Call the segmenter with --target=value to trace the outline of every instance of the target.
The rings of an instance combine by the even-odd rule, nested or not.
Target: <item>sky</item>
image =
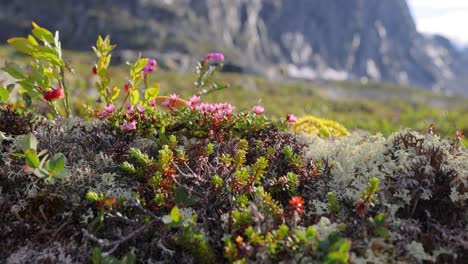
[[[417,25],[418,30],[423,33],[435,33],[443,35],[454,41],[459,45],[468,46],[468,0],[407,0]]]

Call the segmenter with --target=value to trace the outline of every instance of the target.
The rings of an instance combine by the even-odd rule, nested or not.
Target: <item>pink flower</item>
[[[253,106],[252,110],[256,116],[257,115],[263,114],[265,110],[264,107],[258,105],[254,105],[256,106]]]
[[[190,98],[189,99],[189,104],[192,109],[194,109],[196,105],[197,105],[200,100],[200,96],[197,96],[195,95]]]
[[[214,135],[214,131],[212,130],[210,130],[208,134],[209,137],[213,137]]]
[[[235,107],[228,103],[224,103],[220,104],[220,103],[215,104],[201,103],[195,108],[204,114],[206,116],[208,115],[218,119],[220,119],[226,116],[229,117],[231,116],[233,111]]]
[[[163,106],[169,107],[170,103],[170,100],[169,99],[165,99],[162,103]]]
[[[224,55],[221,53],[209,53],[205,55],[203,59],[204,61],[208,61],[223,62],[224,60]]]
[[[179,98],[177,95],[177,94],[174,93],[170,95],[170,97],[171,103],[175,104]]]
[[[142,114],[143,114],[145,110],[145,108],[139,104],[137,105],[137,109],[141,115]]]
[[[130,109],[132,107],[130,102],[128,101],[127,100],[124,104],[124,106],[125,108]]]
[[[154,107],[156,106],[156,100],[154,99],[150,101],[149,100],[149,104]]]
[[[135,114],[135,110],[134,110],[133,106],[129,106],[131,107],[127,110],[127,114],[132,115],[134,115]]]
[[[286,119],[288,123],[293,123],[297,121],[297,117],[293,114],[287,114]]]
[[[104,119],[105,118],[110,114],[112,114],[115,108],[113,104],[111,102],[108,106],[104,107],[102,111],[101,110],[101,115]]]
[[[157,66],[157,61],[154,59],[149,59],[146,66],[144,67],[142,71],[145,77],[149,74],[156,70]]]
[[[28,174],[33,172],[34,170],[34,169],[30,167],[26,164],[25,163],[22,167],[23,172],[28,173]]]
[[[131,131],[136,130],[137,126],[136,128],[136,121],[128,122],[125,120],[123,124],[119,127],[123,130],[126,131]]]

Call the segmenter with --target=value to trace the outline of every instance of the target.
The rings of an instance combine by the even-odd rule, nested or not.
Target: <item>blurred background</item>
[[[91,70],[94,60],[91,49],[98,35],[110,35],[117,48],[113,54],[115,85],[124,85],[127,69],[123,62],[135,59],[140,51],[144,56],[157,58],[161,70],[151,78],[161,83],[163,93],[177,93],[187,98],[193,93],[194,68],[198,59],[208,52],[218,51],[224,53],[226,58],[222,79],[232,84],[229,90],[208,96],[205,100],[226,100],[238,105],[238,110],[245,110],[258,103],[264,105],[268,115],[279,116],[294,112],[299,116],[309,114],[336,120],[355,130],[363,129],[386,134],[407,126],[423,132],[433,123],[440,134],[449,138],[457,130],[468,132],[468,32],[464,26],[468,25],[468,1],[461,0],[188,0],[40,0],[0,0],[0,61],[21,59],[14,51],[6,46],[6,39],[16,36],[25,36],[31,31],[31,20],[52,31],[59,30],[66,57],[79,75],[72,80],[76,96],[87,95],[82,97],[85,103],[93,103],[98,96],[89,92],[93,85]]]

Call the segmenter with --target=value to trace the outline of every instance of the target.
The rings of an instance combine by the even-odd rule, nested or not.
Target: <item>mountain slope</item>
[[[418,33],[405,0],[384,1],[372,0],[294,0],[146,0],[132,1],[112,0],[94,1],[90,0],[76,1],[47,0],[43,1],[23,0],[18,1],[0,0],[0,35],[3,39],[28,32],[31,19],[47,27],[61,30],[65,46],[82,49],[88,48],[93,42],[97,34],[111,34],[114,41],[122,48],[144,50],[173,51],[198,56],[204,52],[217,49],[224,52],[229,60],[247,70],[275,76],[286,70],[293,76],[309,78],[321,77],[334,79],[363,78],[375,80],[383,80],[429,88],[449,93],[468,93],[461,85],[468,64],[449,42],[434,38],[427,38]]]

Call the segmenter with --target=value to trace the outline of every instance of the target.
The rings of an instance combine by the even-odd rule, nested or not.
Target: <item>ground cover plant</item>
[[[291,112],[275,118],[265,115],[266,106],[255,104],[240,112],[229,102],[215,103],[203,100],[213,95],[232,92],[215,75],[223,67],[224,55],[210,52],[198,63],[192,92],[185,100],[175,93],[160,95],[161,85],[156,83],[157,61],[151,58],[141,58],[129,63],[125,81],[120,86],[114,83],[110,63],[113,46],[109,37],[99,37],[94,48],[97,62],[89,67],[99,103],[76,108],[69,76],[74,70],[63,57],[58,33],[54,34],[34,23],[31,36],[9,39],[9,44],[29,57],[27,68],[15,62],[7,62],[3,68],[15,81],[0,86],[0,222],[0,261],[10,263],[277,263],[460,263],[468,258],[468,153],[463,144],[463,131],[452,131],[453,136],[441,138],[432,125],[423,134],[406,128],[387,136],[350,131],[336,122],[312,116],[297,117]]]

